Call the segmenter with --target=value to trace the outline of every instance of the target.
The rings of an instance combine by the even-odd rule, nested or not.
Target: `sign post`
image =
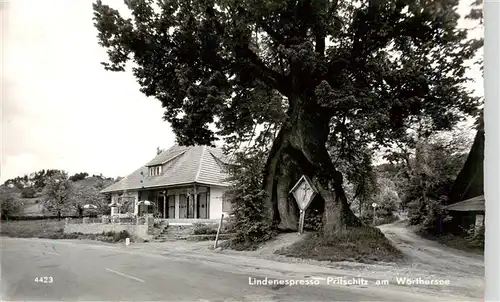
[[[375,226],[376,218],[376,207],[379,206],[375,203],[372,203],[373,211],[373,226]]]
[[[317,193],[316,189],[313,185],[311,181],[307,176],[303,175],[291,190],[290,193],[292,193],[298,205],[300,211],[300,215],[298,229],[298,234],[303,234],[304,223],[305,219],[305,212],[307,208],[315,197]]]
[[[214,245],[214,249],[218,248],[217,247],[217,245],[219,237],[220,232],[223,222],[224,214],[222,214],[221,217],[221,219],[218,227],[216,236]]]

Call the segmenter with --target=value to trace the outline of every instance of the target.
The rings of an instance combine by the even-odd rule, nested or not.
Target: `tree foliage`
[[[60,219],[63,211],[69,210],[73,206],[72,201],[72,196],[74,189],[73,182],[68,179],[68,175],[64,172],[60,172],[53,175],[46,180],[45,187],[43,191],[43,205],[46,210],[56,212],[59,219]]]
[[[70,177],[69,176],[69,180],[73,181],[74,182],[81,180],[83,180],[90,175],[86,172],[80,172],[75,174]]]
[[[6,186],[2,185],[1,187],[0,185],[0,209],[1,219],[5,219],[7,220],[12,216],[20,213],[21,209],[21,205],[15,198],[12,189]]]
[[[31,187],[26,187],[21,190],[21,197],[24,198],[35,198],[37,193],[36,189],[35,188],[30,186]]]
[[[255,148],[253,148],[235,154],[233,164],[228,167],[231,178],[232,186],[226,191],[225,196],[230,201],[232,210],[231,224],[232,230],[236,234],[231,243],[234,248],[250,248],[255,247],[257,243],[268,240],[275,234],[271,228],[273,221],[267,218],[263,210],[263,205],[264,199],[267,193],[262,189],[262,172],[265,161],[265,153]]]
[[[74,190],[71,199],[71,203],[74,209],[75,209],[79,216],[83,215],[86,210],[88,213],[99,214],[107,214],[111,211],[108,205],[108,200],[105,195],[100,193],[101,190],[115,182],[108,179],[103,179],[99,178],[92,182],[84,183],[77,183],[79,182],[73,184]],[[97,209],[85,210],[84,206],[88,204],[97,206]]]
[[[42,170],[20,176],[10,179],[6,180],[3,184],[7,186],[11,185],[21,189],[28,187],[33,187],[38,190],[44,188],[46,179],[58,173],[64,172],[56,169],[55,169],[42,169]]]
[[[359,146],[369,149],[370,145],[386,146],[407,139],[408,129],[425,121],[427,131],[448,129],[467,115],[476,113],[479,100],[470,96],[462,85],[467,81],[465,64],[482,44],[468,39],[466,30],[458,29],[457,0],[334,1],[246,0],[130,0],[124,1],[132,17],[126,19],[116,10],[97,0],[94,5],[94,19],[100,45],[107,50],[109,60],[102,65],[109,71],[124,71],[129,61],[134,61],[132,70],[144,94],[158,99],[165,110],[164,119],[169,122],[180,144],[212,144],[220,136],[224,137],[227,145],[235,147],[245,140],[253,139],[256,126],[267,129],[261,132],[272,138],[270,151],[265,164],[262,186],[267,195],[262,204],[266,216],[277,224],[295,220],[294,213],[289,211],[289,200],[283,197],[293,179],[287,172],[296,170],[311,177],[324,202],[323,235],[361,225],[350,209],[343,188],[344,177],[326,149],[328,143],[347,155]]]
[[[440,219],[447,216],[444,208],[448,203],[448,198],[457,177],[465,162],[471,143],[470,130],[466,128],[458,131],[436,134],[427,138],[420,140],[414,149],[407,148],[393,153],[389,158],[392,168],[389,172],[400,196],[403,207],[407,209],[411,224],[421,226],[424,232],[439,232],[442,227]]]

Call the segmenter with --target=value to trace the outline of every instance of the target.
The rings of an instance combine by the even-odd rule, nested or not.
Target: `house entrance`
[[[167,198],[167,214],[166,218],[174,219],[175,217],[175,195],[169,195]]]
[[[188,210],[187,195],[185,194],[180,194],[179,197],[179,218],[182,219],[188,218]]]
[[[208,211],[207,198],[207,194],[205,193],[202,193],[198,194],[198,210],[197,208],[198,215],[200,219],[207,219],[208,217]]]
[[[161,195],[159,196],[157,196],[157,210],[159,217],[163,218],[165,214],[165,206],[164,199],[165,201],[165,196]]]
[[[187,197],[187,218],[195,218],[195,214],[194,201],[192,193],[191,195],[190,193]]]

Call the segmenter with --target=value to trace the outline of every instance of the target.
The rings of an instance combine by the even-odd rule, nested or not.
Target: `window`
[[[156,176],[161,174],[162,172],[162,166],[160,165],[158,166],[150,167],[149,170],[149,175],[152,176]]]

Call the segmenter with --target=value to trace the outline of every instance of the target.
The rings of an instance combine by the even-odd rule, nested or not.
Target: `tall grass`
[[[24,238],[60,238],[63,234],[64,224],[64,220],[50,219],[46,219],[42,220],[30,220],[8,221],[9,222],[2,221],[0,224],[0,234],[4,236]]]

